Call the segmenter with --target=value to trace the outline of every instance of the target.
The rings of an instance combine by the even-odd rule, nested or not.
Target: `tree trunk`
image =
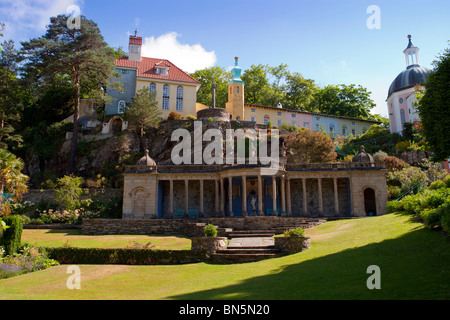
[[[69,173],[71,174],[75,172],[76,157],[77,147],[78,125],[79,108],[80,100],[80,84],[78,79],[76,79],[75,84],[75,99],[74,116],[73,118],[74,124],[72,142],[71,147],[70,162]]]

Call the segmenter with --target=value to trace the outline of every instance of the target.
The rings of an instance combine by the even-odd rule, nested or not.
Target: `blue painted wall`
[[[124,84],[124,92],[122,93],[115,90],[109,87],[107,92],[113,99],[111,103],[105,106],[105,115],[112,115],[119,114],[118,101],[123,100],[128,104],[130,103],[135,94],[136,88],[136,70],[126,70],[126,74],[122,74],[122,69],[118,68],[114,70],[123,76],[122,77],[113,81],[120,82]]]

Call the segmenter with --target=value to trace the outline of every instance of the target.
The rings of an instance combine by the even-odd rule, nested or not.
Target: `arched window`
[[[150,83],[149,90],[150,93],[152,93],[156,94],[156,84],[154,83]]]
[[[406,117],[404,109],[401,109],[400,112],[401,118],[401,122],[402,124],[406,123]]]
[[[163,92],[162,109],[165,110],[169,110],[169,104],[170,92],[169,85],[164,85],[163,88]]]
[[[183,88],[182,86],[178,86],[177,88],[176,105],[176,111],[183,111]]]
[[[120,100],[118,103],[118,113],[121,114],[125,111],[126,105],[125,101],[124,100]]]

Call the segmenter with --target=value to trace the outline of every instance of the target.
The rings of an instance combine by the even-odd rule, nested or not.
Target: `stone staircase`
[[[271,246],[253,246],[229,247],[225,250],[219,250],[211,255],[211,262],[216,263],[243,263],[254,262],[283,256],[286,255],[278,249],[273,245]]]

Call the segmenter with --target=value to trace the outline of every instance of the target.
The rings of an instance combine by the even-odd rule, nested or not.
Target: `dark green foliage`
[[[178,264],[204,262],[208,259],[205,251],[177,250],[160,250],[138,249],[116,249],[94,248],[70,248],[59,247],[57,248],[46,248],[47,256],[63,264],[116,264],[139,265]]]
[[[450,50],[448,47],[435,63],[434,61],[434,69],[427,79],[425,84],[426,90],[422,97],[419,99],[418,104],[419,115],[422,121],[423,134],[427,143],[433,154],[433,161],[444,161],[450,157],[450,137],[449,133],[450,121]]]
[[[2,219],[6,224],[9,228],[3,231],[3,235],[0,239],[0,245],[4,247],[7,255],[11,255],[16,252],[17,252],[20,247],[21,243],[21,239],[23,227],[21,220],[18,215],[12,215],[10,216],[2,217]]]

